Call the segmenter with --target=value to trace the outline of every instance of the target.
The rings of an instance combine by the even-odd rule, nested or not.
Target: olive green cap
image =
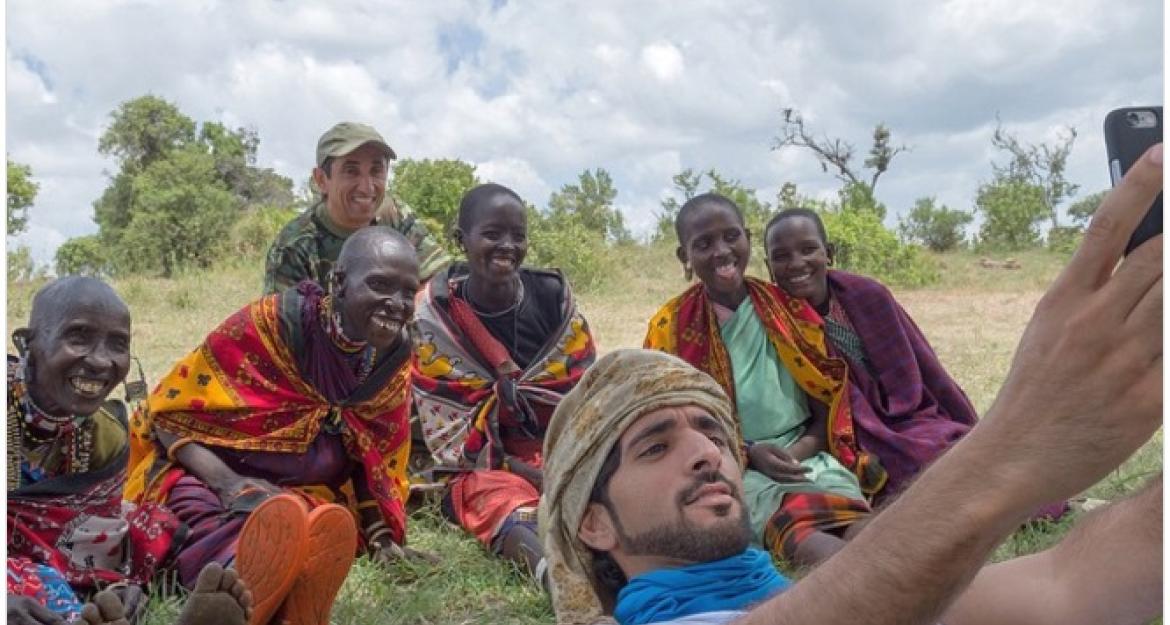
[[[324,133],[319,139],[316,154],[316,163],[319,168],[327,158],[347,155],[367,143],[374,143],[384,152],[389,160],[393,160],[397,158],[394,151],[377,131],[369,125],[353,122],[340,122]]]

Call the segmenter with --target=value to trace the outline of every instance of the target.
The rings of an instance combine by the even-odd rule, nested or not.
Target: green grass
[[[550,604],[541,591],[511,565],[489,556],[479,544],[442,520],[433,503],[425,500],[411,512],[410,543],[443,556],[439,566],[402,564],[386,570],[362,558],[355,565],[339,597],[333,616],[334,625],[369,625],[386,623],[453,624],[488,622],[532,624],[553,622]],[[1013,255],[1023,266],[1018,270],[986,269],[979,266],[980,253],[964,252],[937,255],[942,277],[938,284],[923,289],[895,289],[895,293],[933,344],[939,356],[981,412],[990,405],[1005,375],[1015,346],[1037,300],[1064,263],[1067,257],[1036,250]],[[112,282],[133,311],[133,349],[141,360],[148,382],[152,385],[222,319],[259,294],[262,265],[260,259],[238,259],[208,271],[184,273],[170,280],[138,275]],[[619,269],[602,285],[578,294],[579,301],[603,351],[641,345],[648,319],[661,304],[687,286],[671,246],[639,246],[623,250]],[[1163,466],[1161,433],[1123,466],[1086,492],[1086,496],[1109,500],[1133,491]],[[1077,515],[1059,522],[1029,526],[1016,533],[996,551],[994,561],[1041,550],[1061,538]],[[153,589],[146,625],[169,625],[181,605],[182,591],[164,582]],[[35,284],[9,284],[7,318],[10,330],[25,323]],[[750,271],[755,275],[766,275],[757,259]]]

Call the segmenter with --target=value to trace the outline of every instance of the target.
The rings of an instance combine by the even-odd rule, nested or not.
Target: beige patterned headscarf
[[[667,407],[695,406],[703,409],[720,421],[729,433],[736,430],[728,397],[713,379],[677,357],[657,351],[637,349],[611,351],[586,372],[575,388],[564,397],[551,419],[544,442],[544,487],[539,510],[539,527],[552,581],[552,596],[558,624],[587,625],[598,622],[611,622],[604,618],[616,598],[593,579],[593,554],[578,538],[579,525],[586,510],[590,494],[606,457],[628,427],[642,415]]]

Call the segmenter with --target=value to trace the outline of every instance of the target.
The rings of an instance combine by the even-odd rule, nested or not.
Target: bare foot
[[[125,617],[123,604],[119,598],[113,591],[103,590],[95,595],[92,601],[85,604],[82,610],[79,625],[129,625],[129,621]]]
[[[207,624],[228,625],[245,625],[252,614],[252,593],[248,591],[235,570],[225,570],[220,564],[212,562],[203,568],[177,620],[175,625],[203,625]]]

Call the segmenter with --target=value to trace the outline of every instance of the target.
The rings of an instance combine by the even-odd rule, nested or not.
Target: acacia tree
[[[870,150],[859,168],[855,161],[856,149],[853,144],[840,138],[830,137],[823,132],[820,136],[808,128],[800,112],[794,108],[785,108],[779,136],[774,139],[772,150],[780,150],[787,147],[801,148],[812,152],[825,172],[830,172],[843,183],[842,198],[854,200],[868,198],[868,202],[846,201],[846,208],[869,208],[884,217],[885,207],[873,199],[878,180],[888,169],[896,156],[908,150],[907,145],[893,145],[890,131],[882,122],[875,125],[871,138]],[[864,170],[871,170],[871,174],[866,174]]]
[[[1053,231],[1059,230],[1058,208],[1066,200],[1074,196],[1079,188],[1077,184],[1070,183],[1065,176],[1068,158],[1077,136],[1076,127],[1069,126],[1051,143],[1025,143],[1004,128],[1001,121],[997,120],[997,126],[992,137],[992,146],[1008,154],[1010,160],[1005,164],[992,164],[996,179],[1017,180],[1030,184],[1042,190],[1042,199],[1046,215],[1051,222]]]

